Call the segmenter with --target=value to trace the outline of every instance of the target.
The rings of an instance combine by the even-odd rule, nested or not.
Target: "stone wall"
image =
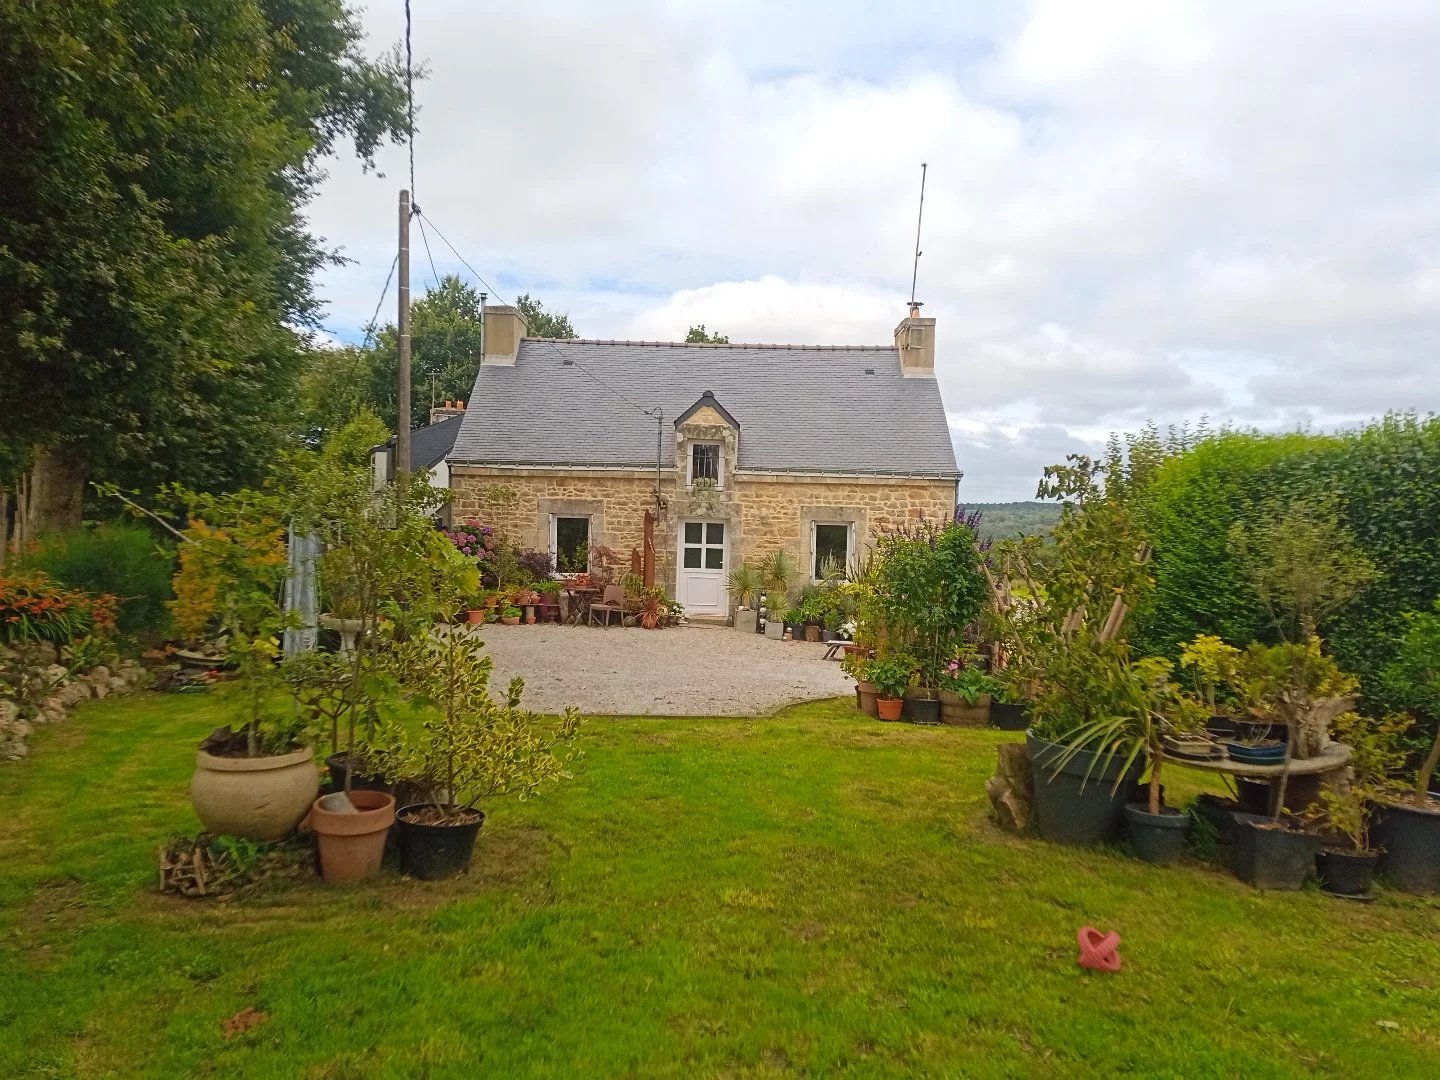
[[[623,556],[642,545],[644,510],[656,511],[657,582],[669,591],[674,589],[674,559],[680,525],[688,518],[727,522],[732,569],[742,560],[762,558],[783,547],[805,568],[812,566],[811,522],[851,523],[857,547],[862,552],[886,529],[923,520],[944,521],[954,512],[956,489],[954,480],[941,480],[740,473],[728,476],[723,490],[692,492],[677,484],[673,468],[661,472],[662,508],[654,500],[655,473],[642,470],[571,471],[452,466],[453,519],[475,518],[500,528],[513,543],[544,550],[549,546],[549,515],[592,517],[591,545],[604,544]]]

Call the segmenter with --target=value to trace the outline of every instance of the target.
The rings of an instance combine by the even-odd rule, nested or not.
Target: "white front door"
[[[726,576],[726,525],[719,522],[688,521],[683,523],[680,534],[680,554],[676,597],[684,607],[687,614],[724,616],[728,615]]]

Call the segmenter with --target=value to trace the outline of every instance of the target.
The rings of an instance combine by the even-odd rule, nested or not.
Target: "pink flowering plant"
[[[494,527],[481,524],[474,519],[468,519],[456,528],[443,530],[445,536],[461,553],[482,562],[491,557],[497,542]]]

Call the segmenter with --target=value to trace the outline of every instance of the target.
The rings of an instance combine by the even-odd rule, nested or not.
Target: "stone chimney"
[[[922,305],[918,302],[910,302],[908,316],[897,325],[894,332],[895,345],[899,352],[902,376],[906,378],[935,378],[935,343],[934,338],[935,318],[920,318],[919,311]]]
[[[506,305],[484,307],[484,342],[482,364],[494,366],[514,366],[520,342],[526,335],[526,322],[517,307]]]
[[[447,400],[442,407],[432,407],[430,411],[430,418],[429,423],[432,425],[457,416],[463,416],[465,412],[465,402],[461,400],[451,401]]]

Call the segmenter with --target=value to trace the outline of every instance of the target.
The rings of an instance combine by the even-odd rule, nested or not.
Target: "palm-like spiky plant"
[[[746,561],[728,575],[727,584],[731,596],[741,608],[749,608],[753,599],[762,589],[763,583],[761,572]]]

